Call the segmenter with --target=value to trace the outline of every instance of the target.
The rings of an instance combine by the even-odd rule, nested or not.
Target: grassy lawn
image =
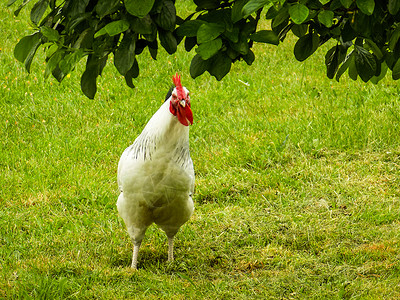
[[[141,74],[134,90],[128,88],[109,61],[98,83],[98,94],[94,100],[86,99],[80,91],[78,74],[74,73],[60,85],[54,79],[44,80],[42,60],[34,60],[31,75],[12,57],[13,46],[27,30],[27,17],[12,18],[12,10],[1,4],[1,13],[3,38],[0,44],[0,183],[0,298],[65,299],[159,299],[400,299],[400,85],[389,77],[377,85],[350,80],[346,73],[339,83],[325,77],[324,48],[307,61],[298,64],[292,53],[295,39],[291,37],[279,46],[259,45],[255,47],[256,61],[250,68],[244,63],[236,63],[229,74],[220,82],[206,74],[193,81],[188,72],[192,53],[186,53],[181,46],[177,54],[170,56],[160,50],[158,61],[153,61],[147,53],[139,58]],[[191,129],[191,151],[196,173],[195,214],[176,236],[175,262],[167,264],[167,237],[155,225],[149,229],[139,254],[139,271],[130,271],[131,243],[115,207],[117,196],[116,171],[120,154],[133,141],[162,102],[176,71],[182,74],[182,82],[190,90],[195,121]]]

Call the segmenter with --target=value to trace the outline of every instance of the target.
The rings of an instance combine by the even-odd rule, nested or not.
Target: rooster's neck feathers
[[[187,126],[182,126],[176,118],[171,114],[167,108],[169,105],[169,101],[166,101],[152,117],[142,132],[135,141],[129,148],[129,155],[132,155],[136,159],[145,161],[154,159],[157,156],[167,156],[183,167],[187,162],[190,157],[189,148],[189,130]]]

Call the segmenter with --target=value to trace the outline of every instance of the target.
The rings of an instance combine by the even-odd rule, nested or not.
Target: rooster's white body
[[[139,247],[147,229],[152,223],[156,223],[167,235],[169,243],[168,260],[173,260],[173,239],[178,230],[192,215],[194,208],[192,197],[194,189],[194,171],[189,149],[189,127],[182,124],[178,118],[172,114],[169,108],[173,95],[170,96],[153,116],[133,144],[123,152],[118,165],[118,182],[120,193],[117,203],[118,212],[126,224],[128,232],[134,244],[132,266],[136,269]]]

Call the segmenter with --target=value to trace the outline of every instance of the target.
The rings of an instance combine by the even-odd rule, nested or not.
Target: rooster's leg
[[[137,263],[139,250],[141,243],[142,242],[137,243],[136,241],[134,244],[133,250],[132,265],[131,264],[132,269],[136,270],[137,268]]]
[[[168,261],[170,262],[174,260],[173,253],[174,241],[174,237],[168,237]]]

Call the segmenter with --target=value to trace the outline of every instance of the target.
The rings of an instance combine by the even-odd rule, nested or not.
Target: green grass
[[[125,298],[174,299],[398,299],[400,295],[400,109],[398,83],[387,79],[378,85],[355,82],[344,76],[340,83],[326,78],[323,64],[324,48],[304,63],[295,62],[292,52],[295,39],[290,38],[278,47],[263,45],[255,46],[257,60],[250,68],[243,63],[235,64],[230,74],[219,83],[207,74],[194,80],[187,74],[193,53],[187,54],[181,48],[176,55],[168,56],[162,50],[158,61],[152,61],[149,55],[140,56],[141,74],[134,90],[128,88],[109,62],[99,82],[99,89],[95,100],[86,99],[80,91],[78,74],[74,73],[60,85],[53,79],[43,80],[43,65],[35,59],[30,75],[12,56],[13,46],[27,29],[26,18],[13,19],[12,10],[4,8],[1,13],[4,28],[0,54],[0,183],[0,298],[65,299],[121,299]],[[120,154],[132,142],[161,103],[176,71],[181,72],[183,83],[191,92],[195,122],[191,129],[191,150],[196,172],[195,214],[176,237],[175,263],[167,264],[166,236],[156,227],[149,228],[139,255],[139,271],[130,271],[131,243],[115,207],[117,197],[116,170]]]

